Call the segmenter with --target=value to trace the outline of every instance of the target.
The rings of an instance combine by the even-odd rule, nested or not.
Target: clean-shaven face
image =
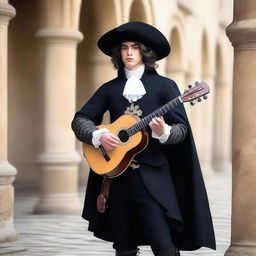
[[[128,70],[134,70],[136,69],[143,63],[142,58],[142,57],[138,43],[130,41],[128,42],[123,42],[121,45],[121,54],[122,60],[125,66]]]

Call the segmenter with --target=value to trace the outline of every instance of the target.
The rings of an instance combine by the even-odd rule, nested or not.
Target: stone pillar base
[[[13,214],[14,192],[12,182],[14,181],[16,173],[17,173],[16,169],[10,164],[6,161],[7,162],[0,162],[0,242],[8,242],[13,241],[17,239],[18,232],[14,229],[13,224]]]
[[[42,183],[40,200],[38,204],[34,210],[35,213],[50,214],[52,213],[57,214],[66,214],[81,213],[82,208],[82,204],[79,200],[77,182],[78,184],[78,164],[81,159],[79,155],[76,151],[70,152],[57,152],[45,153],[39,156],[38,162],[41,167],[41,177]]]
[[[241,245],[235,244],[231,244],[231,245],[225,254],[225,256],[255,256],[256,254],[256,246],[255,244]]]
[[[64,194],[57,194],[45,195],[40,199],[39,203],[34,209],[34,213],[37,214],[81,214],[82,209],[82,205],[78,198],[77,194],[66,194],[62,193]]]
[[[0,243],[6,242],[10,242],[15,241],[18,239],[18,232],[14,229],[13,225],[13,221],[11,220],[12,221],[8,220],[10,221],[5,221],[5,222],[0,224],[1,229],[0,236]]]

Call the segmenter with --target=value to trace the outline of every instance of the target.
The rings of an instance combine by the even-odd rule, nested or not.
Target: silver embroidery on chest
[[[140,117],[142,116],[142,112],[139,108],[139,105],[134,105],[134,103],[133,103],[128,107],[127,107],[125,112],[123,113],[130,115]]]

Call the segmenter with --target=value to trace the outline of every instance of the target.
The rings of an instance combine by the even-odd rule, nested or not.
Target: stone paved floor
[[[15,203],[15,226],[19,233],[19,239],[15,242],[7,244],[0,244],[0,255],[13,256],[82,256],[86,255],[91,256],[98,255],[110,256],[114,255],[111,244],[94,238],[91,233],[87,231],[87,223],[78,215],[33,215],[32,210],[38,199],[38,195],[31,192],[20,192],[16,194]],[[229,245],[230,239],[231,192],[231,176],[230,172],[223,172],[215,175],[210,179],[206,179],[206,185],[208,192],[215,230],[217,243],[217,250],[215,251],[204,248],[193,252],[181,252],[181,256],[223,256]],[[152,256],[151,250],[147,247],[141,247],[141,256]],[[83,197],[83,193],[81,193],[81,198]]]

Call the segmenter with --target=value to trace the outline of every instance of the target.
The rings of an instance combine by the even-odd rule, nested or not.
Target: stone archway
[[[34,36],[40,26],[40,5],[39,1],[34,1],[30,3],[24,0],[18,1],[17,0],[12,3],[18,14],[12,22],[9,32],[9,66],[8,89],[9,93],[8,97],[9,107],[8,119],[9,127],[9,133],[8,144],[10,161],[17,167],[18,171],[15,183],[18,187],[25,183],[27,187],[39,188],[40,184],[40,177],[36,161],[38,154],[42,152],[44,144],[43,131],[43,91],[41,59],[41,54],[40,41]],[[28,24],[27,17],[29,17],[34,21]]]
[[[142,0],[134,0],[131,6],[130,13],[129,21],[140,21],[145,22],[147,21],[147,17],[146,13]]]
[[[96,89],[98,87],[104,82],[112,78],[115,73],[110,63],[109,57],[108,57],[101,53],[97,46],[97,42],[100,36],[108,30],[111,29],[117,25],[117,21],[115,1],[108,1],[107,3],[100,1],[88,0],[90,1],[83,1],[81,9],[80,22],[80,30],[84,35],[84,39],[78,47],[77,68],[77,108],[81,107],[85,100],[89,98]]]
[[[219,43],[216,48],[216,54],[215,71],[216,69],[215,83],[216,87],[215,88],[214,107],[213,133],[213,162],[214,170],[219,171],[230,170],[230,150],[231,146],[230,125],[231,121],[230,112],[230,99],[231,99],[229,86],[226,81],[225,75],[225,71],[223,51]]]
[[[151,5],[150,1],[137,0],[133,0],[133,1],[130,7],[129,16],[129,21],[139,21],[152,24],[153,22],[153,17]]]
[[[183,53],[182,48],[183,50],[181,37],[179,31],[175,26],[171,31],[170,35],[171,53],[167,58],[166,67],[166,71],[165,71],[167,76],[172,79],[179,85],[180,89],[184,89],[184,75],[183,56],[182,58]]]
[[[200,136],[202,137],[200,140],[200,148],[201,158],[200,158],[202,166],[203,172],[205,175],[209,175],[213,172],[212,163],[212,154],[213,132],[213,107],[215,94],[214,93],[215,89],[214,78],[214,71],[212,65],[213,60],[211,60],[209,37],[205,30],[202,36],[202,47],[201,62],[201,66],[202,80],[208,84],[210,88],[210,93],[207,100],[203,102],[204,106],[200,110],[200,121],[201,131]]]
[[[77,110],[81,108],[85,101],[89,99],[98,87],[115,76],[116,72],[113,68],[109,57],[104,55],[97,47],[97,42],[100,36],[117,25],[118,15],[117,15],[118,6],[115,5],[116,1],[100,1],[90,0],[88,1],[83,1],[81,8],[80,23],[80,30],[84,35],[84,39],[78,47],[77,54],[77,73],[76,108]],[[81,143],[77,140],[77,149],[81,156],[82,160],[79,166],[79,181],[80,185],[85,183],[87,179],[89,167],[83,156],[82,151]],[[118,13],[121,13],[120,9]],[[106,116],[105,119],[109,119]]]

